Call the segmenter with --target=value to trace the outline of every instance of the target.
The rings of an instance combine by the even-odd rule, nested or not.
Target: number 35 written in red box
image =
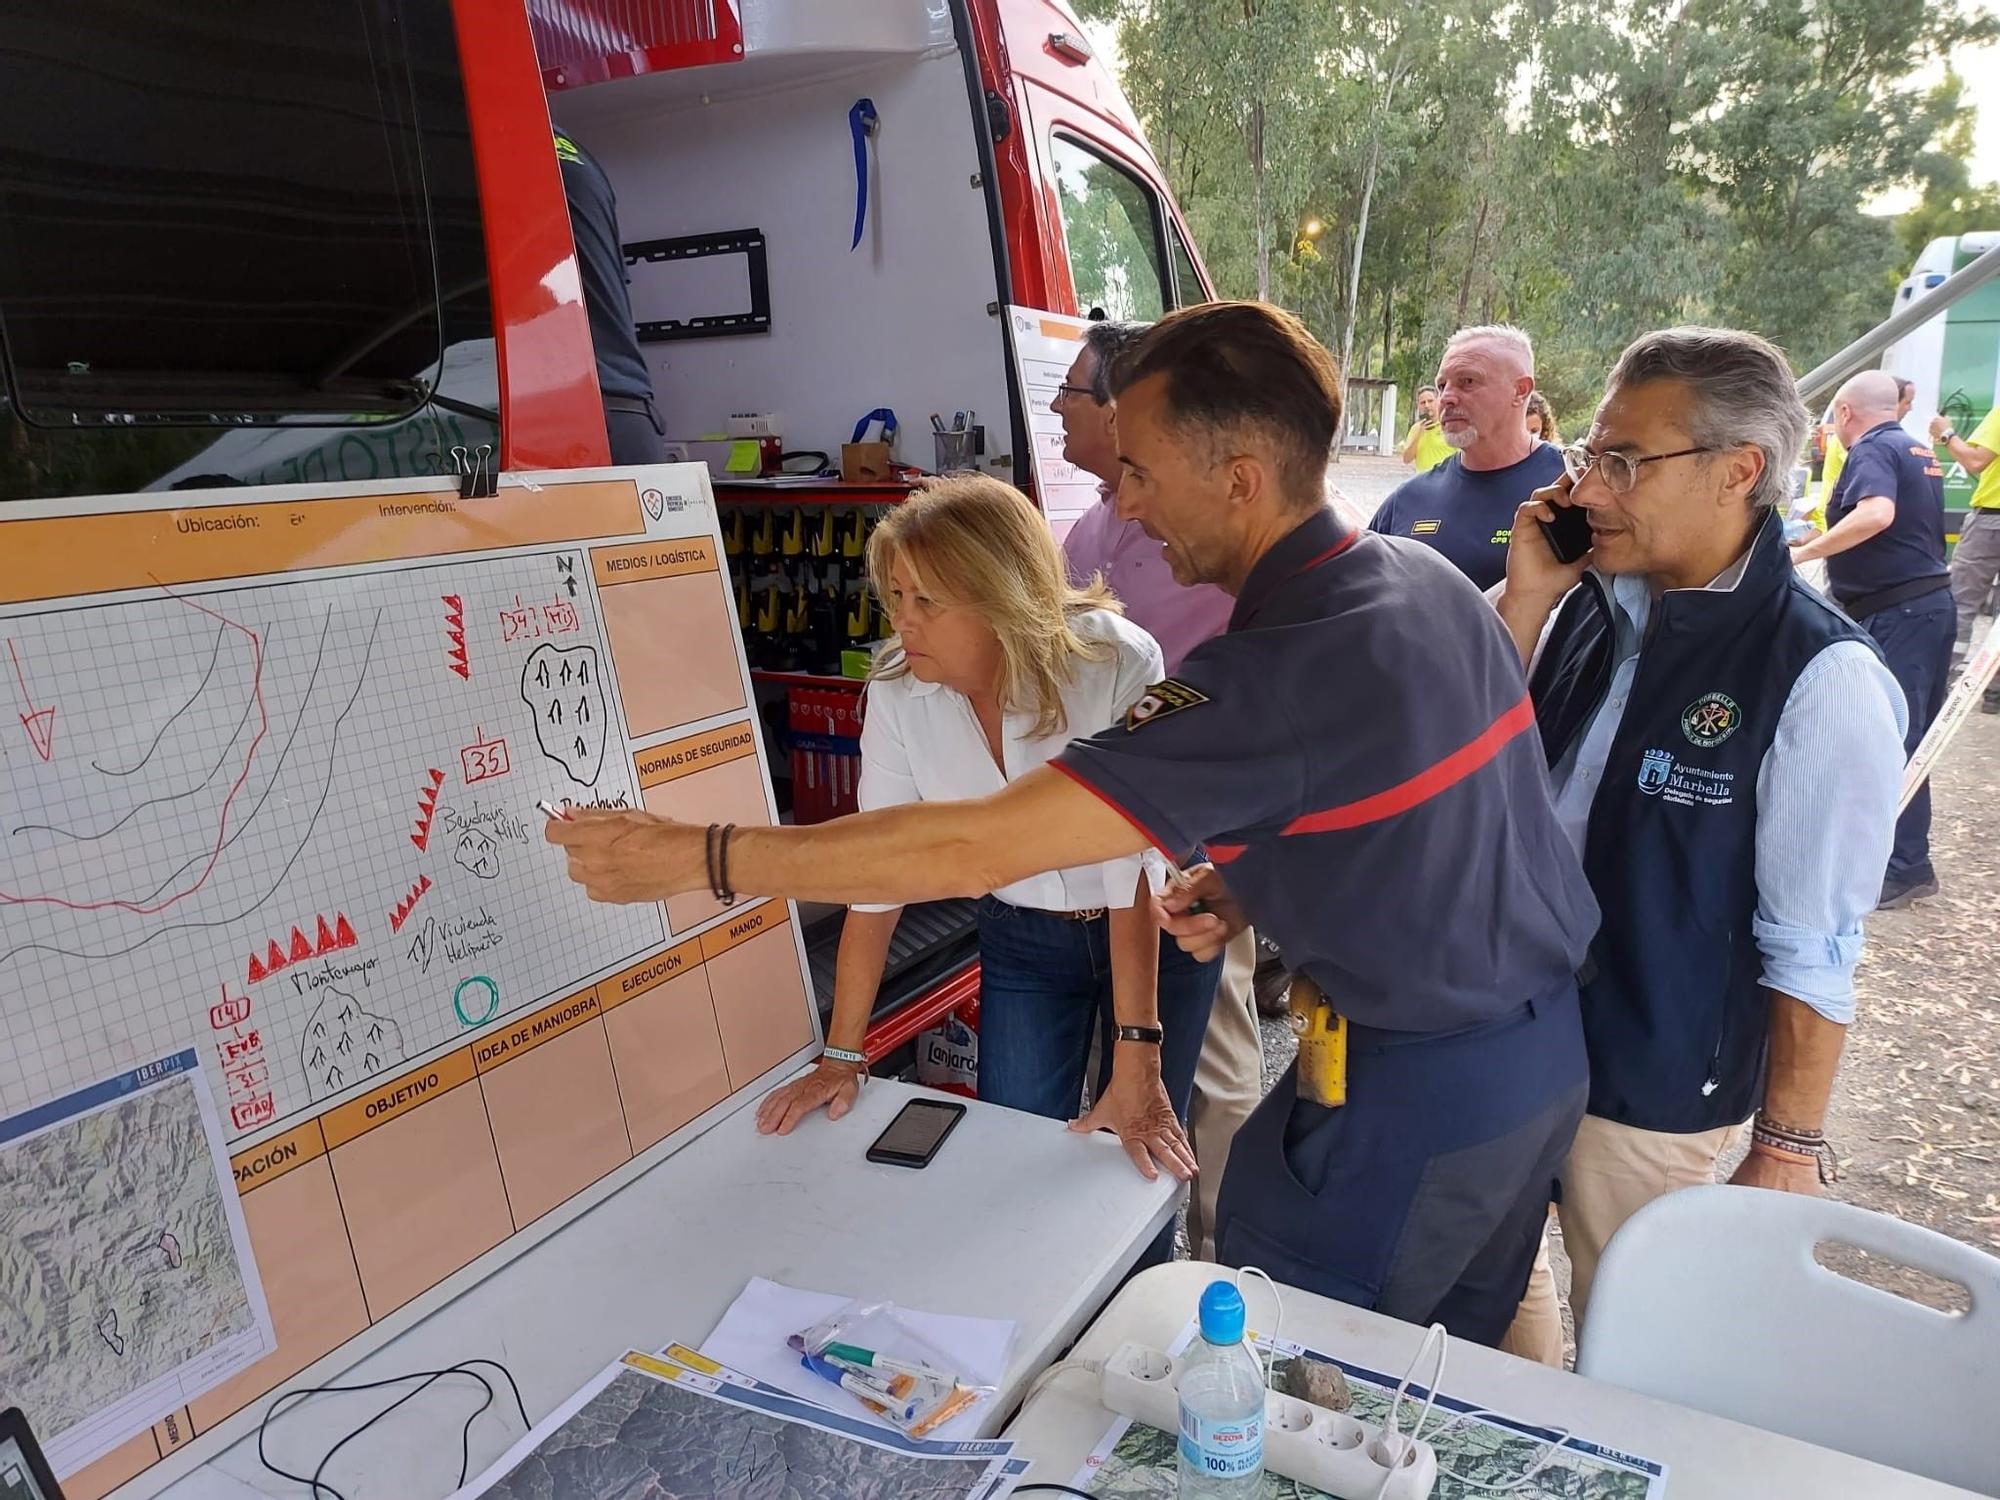
[[[466,784],[470,785],[507,774],[511,768],[507,744],[503,738],[492,741],[479,740],[461,750],[462,773]]]

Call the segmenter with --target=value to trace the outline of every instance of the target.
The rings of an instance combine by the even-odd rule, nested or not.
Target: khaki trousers
[[[1562,1196],[1558,1210],[1565,1247],[1572,1266],[1570,1304],[1580,1336],[1597,1270],[1606,1245],[1627,1220],[1650,1201],[1682,1188],[1713,1183],[1718,1161],[1741,1126],[1726,1126],[1689,1135],[1647,1131],[1587,1115],[1580,1127],[1561,1175]],[[1560,1349],[1560,1324],[1553,1279],[1535,1275],[1503,1348],[1549,1363],[1561,1362],[1545,1358],[1548,1324],[1553,1320]],[[1517,1333],[1524,1343],[1534,1341],[1535,1352],[1513,1346]]]
[[[1545,1225],[1527,1287],[1513,1322],[1498,1347],[1506,1353],[1561,1369],[1565,1362],[1565,1346],[1559,1301],[1550,1256],[1548,1233]]]
[[[1230,942],[1196,1070],[1188,1124],[1199,1169],[1187,1206],[1187,1232],[1191,1255],[1201,1260],[1215,1260],[1216,1205],[1230,1148],[1238,1129],[1260,1102],[1264,1093],[1262,1040],[1252,984],[1258,951],[1253,931],[1246,929]]]

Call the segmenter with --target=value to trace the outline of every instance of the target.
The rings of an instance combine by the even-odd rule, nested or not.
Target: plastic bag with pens
[[[851,1303],[809,1328],[789,1337],[803,1364],[832,1385],[837,1385],[875,1416],[911,1437],[924,1437],[995,1392],[995,1387],[962,1382],[950,1359],[910,1327],[892,1303]]]

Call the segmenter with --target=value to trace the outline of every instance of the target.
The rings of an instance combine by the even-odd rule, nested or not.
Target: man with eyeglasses
[[[1559,450],[1528,433],[1524,409],[1535,388],[1533,349],[1525,333],[1508,325],[1463,328],[1448,341],[1438,369],[1437,403],[1438,429],[1452,453],[1443,461],[1403,482],[1385,499],[1368,526],[1375,532],[1412,538],[1438,551],[1482,590],[1498,585],[1505,573],[1509,534],[1515,510],[1534,490],[1551,482],[1561,470]]]
[[[1526,665],[1560,821],[1583,861],[1604,918],[1581,977],[1591,1081],[1588,1112],[1562,1171],[1559,1213],[1573,1269],[1571,1304],[1581,1323],[1602,1249],[1625,1220],[1652,1198],[1713,1179],[1719,1156],[1754,1110],[1753,1145],[1732,1182],[1811,1194],[1820,1191],[1824,1114],[1854,1004],[1852,978],[1891,843],[1903,765],[1904,697],[1867,634],[1794,574],[1779,511],[1808,420],[1783,354],[1754,334],[1682,327],[1640,338],[1620,358],[1586,440],[1564,451],[1564,476],[1519,509],[1497,607]],[[1562,505],[1582,508],[1590,521],[1591,551],[1575,564],[1559,563],[1542,528]]]
[[[1853,375],[1836,394],[1833,410],[1837,434],[1850,453],[1827,503],[1827,531],[1791,548],[1795,563],[1827,558],[1829,588],[1835,600],[1874,638],[1906,696],[1909,714],[1905,749],[1913,753],[1941,708],[1947,692],[1956,616],[1945,552],[1943,470],[1929,445],[1912,438],[1898,423],[1904,408],[1895,378],[1878,370]],[[1898,909],[1938,892],[1929,852],[1930,789],[1926,782],[1900,817],[1879,900],[1879,909]]]

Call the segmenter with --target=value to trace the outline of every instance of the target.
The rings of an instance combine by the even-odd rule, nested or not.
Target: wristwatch
[[[1116,1040],[1120,1042],[1134,1042],[1151,1044],[1157,1046],[1163,1044],[1164,1034],[1163,1029],[1157,1026],[1121,1025],[1116,1030]]]
[[[1937,441],[1948,444],[1957,439],[1958,435],[1954,429],[1948,429],[1940,434]]]

